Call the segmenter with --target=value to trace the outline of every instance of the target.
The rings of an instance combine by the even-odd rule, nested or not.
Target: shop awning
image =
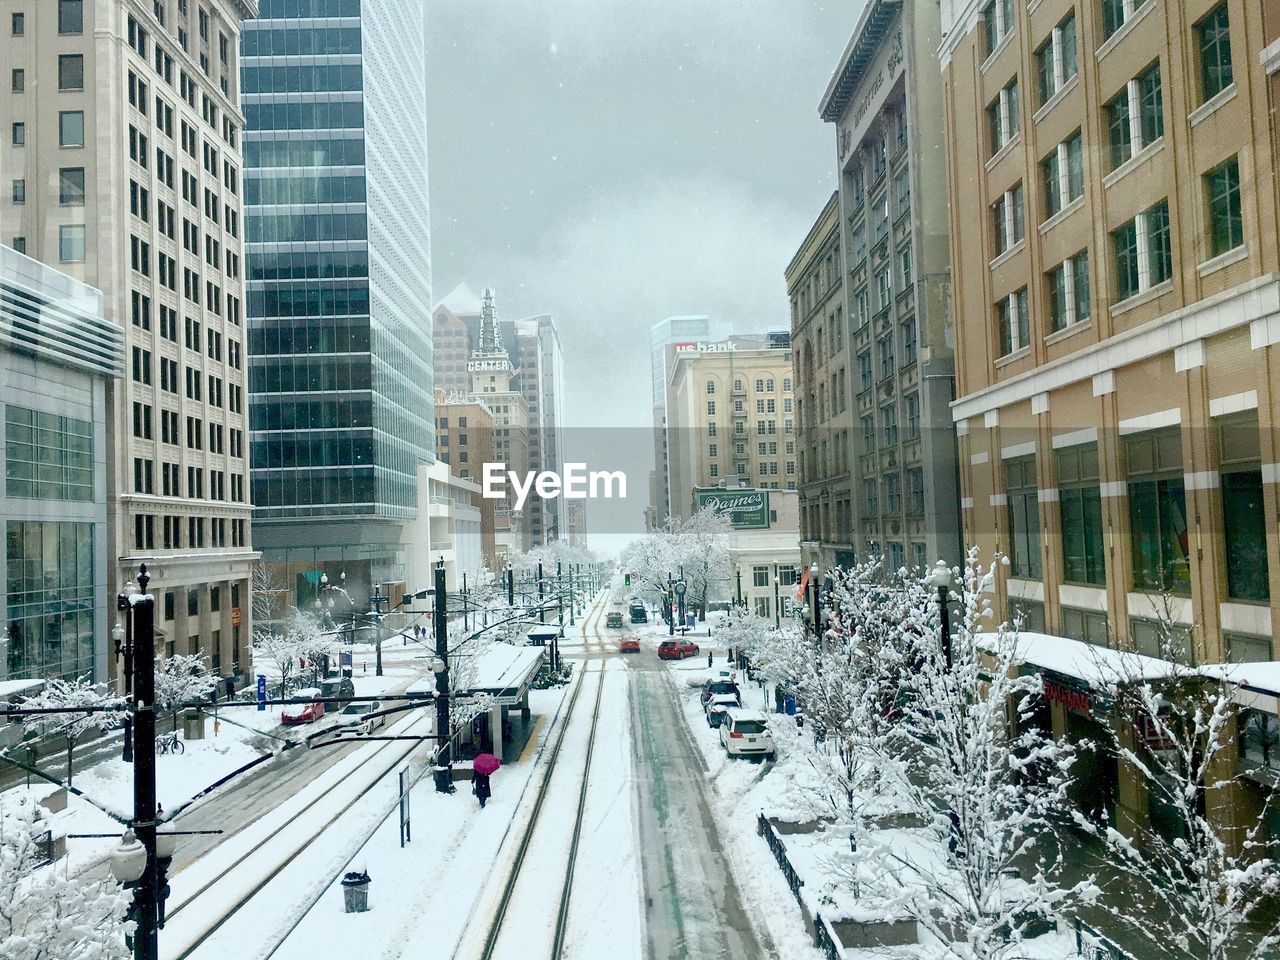
[[[1182,673],[1193,672],[1163,660],[1091,644],[1065,637],[1022,631],[1017,636],[1017,658],[1020,663],[1068,677],[1095,689],[1103,689],[1122,682],[1163,679]],[[979,635],[978,645],[986,650],[994,649],[994,635]]]
[[[1280,715],[1280,662],[1274,661],[1215,664],[1200,667],[1201,675],[1234,684],[1236,688],[1235,702]]]

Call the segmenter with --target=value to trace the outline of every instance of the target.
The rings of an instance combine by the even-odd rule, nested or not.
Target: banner
[[[770,525],[769,491],[756,489],[736,490],[713,488],[696,490],[696,500],[699,511],[709,506],[718,514],[728,516],[731,526],[735,529],[767,529]]]

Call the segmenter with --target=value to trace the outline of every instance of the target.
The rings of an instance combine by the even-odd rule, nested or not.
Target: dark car
[[[327,700],[339,700],[345,703],[354,698],[355,693],[352,679],[348,677],[326,679],[320,683],[320,698]]]
[[[644,624],[648,623],[648,619],[647,612],[643,604],[634,601],[630,606],[629,611],[631,624]]]
[[[704,685],[701,696],[701,702],[704,707],[711,698],[717,695],[731,695],[735,697],[741,707],[741,692],[737,684],[730,680],[719,680],[710,680]]]
[[[606,628],[617,629],[621,629],[624,625],[622,612],[618,611],[611,611],[606,616]]]

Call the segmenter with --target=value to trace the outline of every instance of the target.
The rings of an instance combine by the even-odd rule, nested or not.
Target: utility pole
[[[569,600],[570,626],[575,626],[575,615],[576,597],[574,587],[574,568],[575,564],[571,563],[569,566],[568,576],[569,580]]]
[[[537,580],[539,607],[539,623],[545,623],[545,611],[543,607],[544,592],[543,571],[543,565],[540,559],[537,566]]]
[[[133,715],[134,791],[133,831],[147,853],[146,868],[135,890],[136,929],[133,936],[135,960],[158,960],[156,809],[155,676],[155,613],[154,598],[146,592],[150,580],[145,564],[139,568],[137,598],[126,598],[132,621],[133,687],[134,693],[130,711]]]
[[[435,770],[435,783],[437,792],[454,793],[451,768],[451,736],[449,699],[448,642],[448,629],[446,609],[446,588],[444,563],[442,558],[436,563],[434,581],[434,609],[433,614],[436,648],[436,662],[433,666],[436,673],[436,741],[438,746]]]

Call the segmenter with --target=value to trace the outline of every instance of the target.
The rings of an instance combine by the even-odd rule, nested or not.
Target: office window
[[[1163,136],[1163,105],[1160,67],[1158,61],[1141,74],[1128,82],[1106,105],[1111,165],[1113,169],[1122,165],[1146,147]]]
[[[21,677],[59,677],[68,681],[92,673],[95,665],[93,613],[102,596],[95,596],[94,555],[95,530],[93,524],[46,521],[9,521],[6,528],[8,616],[5,633],[8,641],[6,675]]]
[[[1233,157],[1207,173],[1204,178],[1208,204],[1210,224],[1210,252],[1214,257],[1243,245],[1244,241],[1241,210],[1240,177],[1237,157]]]
[[[895,373],[896,369],[894,345],[894,335],[890,332],[882,336],[878,342],[880,380],[887,379]]]
[[[84,86],[84,71],[83,56],[78,54],[59,55],[58,62],[59,90],[64,91],[82,90]]]
[[[906,471],[907,483],[907,514],[913,516],[923,515],[925,508],[925,499],[924,476],[922,468],[910,468]]]
[[[893,472],[885,475],[886,507],[886,513],[895,516],[900,515],[902,507],[901,484],[901,477],[899,473]]]
[[[11,71],[11,91],[17,93],[24,92],[25,88],[25,71],[20,68],[16,68]]]
[[[64,225],[59,228],[59,257],[61,262],[83,262],[85,258],[85,225]]]
[[[1088,250],[1083,250],[1048,273],[1047,282],[1049,295],[1051,330],[1057,332],[1091,317],[1091,298],[1089,282]]]
[[[1180,434],[1178,427],[1169,430],[1155,431],[1128,438],[1125,444],[1133,566],[1134,588],[1140,590],[1188,593],[1189,589],[1188,528]]]
[[[897,446],[898,441],[898,431],[897,408],[896,402],[891,402],[881,406],[884,444],[889,447]]]
[[[991,0],[986,5],[983,11],[983,25],[985,44],[985,55],[989,57],[1013,28],[1014,24],[1013,4],[1012,0]]]
[[[1034,579],[1040,578],[1042,569],[1040,551],[1040,525],[1038,507],[1038,486],[1036,476],[1035,456],[1031,455],[1004,461],[1005,482],[1009,519],[1010,553],[1010,568],[1013,576]]]
[[[1106,612],[1067,607],[1061,608],[1062,632],[1067,637],[1097,646],[1107,647],[1110,643],[1110,631],[1108,618]]]
[[[13,204],[24,204],[26,199],[25,188],[25,179],[16,179],[12,181],[11,195]]]
[[[1097,446],[1091,443],[1055,450],[1062,537],[1063,578],[1065,582],[1105,586],[1105,553]]]
[[[59,172],[59,204],[64,205],[72,205],[79,206],[85,204],[85,171],[83,167],[61,168]]]
[[[879,484],[877,478],[867,478],[863,480],[863,494],[864,512],[870,517],[879,517],[879,498],[878,494]]]
[[[996,310],[1001,339],[1001,356],[1008,355],[1029,346],[1029,322],[1027,288],[1024,287],[996,304]]]
[[[900,323],[902,332],[903,346],[902,365],[905,367],[915,363],[917,359],[918,349],[917,327],[915,317],[908,317]]]
[[[707,401],[706,406],[707,415],[711,416],[716,414],[716,405],[715,401]]]
[[[1172,278],[1172,266],[1168,203],[1163,200],[1112,232],[1112,244],[1117,280],[1117,299],[1122,300],[1143,292]]]
[[[11,141],[13,146],[25,146],[25,123],[19,122],[13,122],[11,129]]]
[[[1101,0],[1104,30],[1104,36],[1108,38],[1133,17],[1134,13],[1145,5],[1148,0]]]
[[[859,373],[861,388],[863,390],[869,389],[873,382],[873,372],[871,354],[869,350],[859,352],[858,357]]]
[[[1199,50],[1203,100],[1208,101],[1233,83],[1228,5],[1225,0],[1196,25]]]
[[[1083,195],[1084,182],[1081,132],[1077,130],[1072,136],[1058,145],[1041,163],[1044,186],[1046,220]]]
[[[25,13],[13,13],[11,17],[11,32],[13,36],[21,36],[25,35]]]
[[[59,116],[59,146],[64,147],[84,147],[84,111],[60,111]]]
[[[17,253],[26,254],[26,238],[23,236],[16,236],[12,238],[11,246]]]
[[[987,107],[989,144],[990,154],[994,155],[1010,142],[1020,129],[1020,119],[1018,85],[1015,77],[1001,90],[998,97]]]
[[[1004,253],[1023,240],[1025,233],[1025,225],[1022,184],[1018,184],[1004,194],[991,206],[995,246],[997,253]]]
[[[1270,600],[1269,575],[1259,424],[1256,411],[1245,415],[1223,418],[1216,422],[1219,452],[1220,476],[1228,594],[1233,599],[1254,602],[1265,602]]]
[[[1052,30],[1049,36],[1036,53],[1039,83],[1040,103],[1045,104],[1078,73],[1077,35],[1075,15],[1073,11]]]
[[[710,380],[706,381],[706,395],[714,395],[716,391],[715,388],[715,382]]]
[[[5,409],[6,467],[6,495],[10,497],[74,501],[87,501],[93,499],[93,449],[92,426],[90,422],[25,408],[9,403]]]
[[[79,34],[83,32],[83,0],[58,0],[58,34]]]

